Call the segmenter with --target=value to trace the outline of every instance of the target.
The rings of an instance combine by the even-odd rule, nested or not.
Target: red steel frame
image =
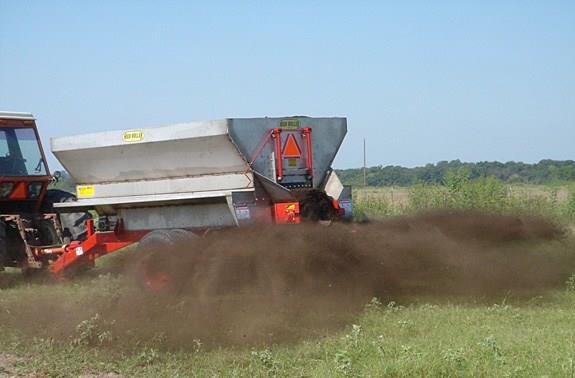
[[[275,160],[276,164],[276,177],[278,181],[281,181],[282,179],[283,166],[281,146],[281,131],[283,131],[279,128],[277,128],[272,131],[272,138],[274,139],[275,143],[274,143],[276,158]]]
[[[84,241],[74,241],[68,245],[62,247],[45,249],[40,253],[47,254],[59,254],[58,258],[49,266],[49,271],[60,277],[65,270],[73,265],[86,263],[93,264],[95,260],[100,257],[126,247],[139,241],[148,231],[124,231],[120,221],[114,231],[100,232],[93,232],[93,220],[86,220],[88,231],[87,239]]]
[[[282,181],[283,163],[283,156],[281,142],[281,133],[285,130],[282,128],[274,128],[264,135],[262,140],[248,163],[245,173],[247,173],[255,161],[260,155],[264,147],[271,138],[273,142],[273,146],[276,158],[275,157],[276,171],[276,177],[277,181]],[[306,142],[306,160],[308,173],[311,177],[313,174],[313,162],[312,153],[311,134],[312,128],[301,128],[296,130],[302,134]],[[294,131],[290,129],[286,130],[290,132]]]
[[[303,130],[302,128],[303,137],[304,137],[306,141],[307,159],[307,164],[308,174],[313,177],[313,162],[312,155],[311,134],[311,128],[304,128]]]
[[[276,178],[279,182],[282,180],[283,164],[283,156],[281,146],[281,132],[284,130],[281,128],[275,128],[272,132],[272,138],[274,138],[275,142],[274,144],[276,157]],[[302,134],[306,141],[306,161],[307,165],[308,173],[311,177],[313,174],[313,165],[311,141],[311,128],[301,128],[296,130]]]

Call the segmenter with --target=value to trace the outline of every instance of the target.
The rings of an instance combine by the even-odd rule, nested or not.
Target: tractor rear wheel
[[[189,246],[190,241],[196,237],[193,233],[182,229],[172,229],[170,230],[158,230],[150,232],[140,240],[136,252],[138,256],[138,263],[136,269],[136,275],[137,283],[146,290],[151,292],[160,293],[169,292],[177,290],[178,286],[177,278],[173,275],[178,269],[178,261],[175,261],[174,256],[176,249],[180,247]]]
[[[87,237],[87,229],[86,220],[91,219],[90,213],[86,212],[76,212],[72,213],[60,213],[59,215],[63,233],[64,242],[68,243],[73,240],[84,241]],[[72,202],[77,200],[76,196],[68,192],[57,189],[51,189],[47,191],[43,201],[42,208],[42,213],[51,213],[56,212],[54,205],[55,203]]]

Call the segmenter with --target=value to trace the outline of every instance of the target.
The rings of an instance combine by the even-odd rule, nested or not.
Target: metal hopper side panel
[[[105,206],[111,208],[130,206],[152,206],[156,204],[181,203],[191,200],[204,199],[225,196],[233,192],[254,192],[254,187],[243,187],[235,186],[222,189],[222,188],[206,191],[190,191],[172,192],[149,194],[143,194],[133,193],[130,195],[117,195],[105,197],[90,197],[80,198],[76,201],[72,202],[66,202],[54,204],[56,208],[68,210],[86,209]],[[105,185],[94,185],[93,189],[95,193],[102,189]],[[182,180],[185,184],[189,180]],[[246,179],[242,174],[242,180]]]
[[[295,199],[291,191],[278,184],[264,176],[254,171],[254,176],[256,180],[266,192],[270,199],[275,202],[287,202],[294,201]]]
[[[145,207],[131,208],[123,208],[119,210],[119,216],[123,219],[126,230],[131,231],[184,228],[189,229],[218,228],[235,226],[237,222],[236,218],[225,197],[220,197],[221,201],[214,203],[203,203],[186,205],[170,206],[158,206],[153,208],[153,211]]]
[[[228,120],[225,119],[221,120],[217,120],[197,122],[181,123],[156,127],[117,130],[91,133],[71,136],[51,138],[51,143],[52,151],[56,152],[68,150],[75,150],[110,147],[113,147],[127,143],[135,145],[185,139],[207,138],[227,134]],[[138,132],[138,138],[131,137],[126,141],[126,137],[131,135]]]
[[[227,137],[227,120],[176,125],[150,129],[141,129],[140,141],[125,141],[122,136],[133,131],[121,131],[91,134],[76,137],[56,138],[52,140],[53,152],[75,181],[81,184],[95,184],[143,180],[168,179],[180,177],[243,172],[245,168],[245,160]]]
[[[214,191],[234,190],[238,189],[253,188],[253,181],[251,173],[234,173],[230,174],[219,174],[157,180],[148,180],[108,183],[88,185],[80,185],[78,189],[89,188],[84,195],[80,189],[78,195],[80,201],[95,198],[102,199],[126,196],[154,196],[166,194],[191,193],[207,193]]]

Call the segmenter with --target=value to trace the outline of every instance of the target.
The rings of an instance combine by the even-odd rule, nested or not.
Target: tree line
[[[534,164],[518,162],[485,162],[469,163],[458,160],[442,161],[435,164],[428,164],[424,166],[409,168],[398,166],[377,166],[367,168],[367,186],[409,186],[417,184],[441,184],[445,183],[447,173],[458,170],[465,170],[471,180],[483,177],[493,177],[501,181],[510,183],[546,184],[560,182],[575,181],[575,161],[571,160],[560,161],[554,160],[542,160]],[[342,182],[347,185],[362,186],[364,182],[363,168],[337,170],[337,174]]]
[[[468,163],[457,160],[441,161],[435,164],[428,164],[424,166],[409,168],[398,166],[376,166],[367,168],[367,186],[410,186],[418,184],[444,184],[449,172],[464,170],[471,180],[483,177],[493,177],[503,182],[512,183],[545,184],[571,181],[575,181],[575,161],[571,160],[562,161],[552,160],[542,160],[534,165],[520,162],[486,162]],[[341,181],[346,185],[363,186],[363,168],[336,170]],[[75,193],[74,183],[69,175],[64,171],[60,171],[60,179],[52,186]]]

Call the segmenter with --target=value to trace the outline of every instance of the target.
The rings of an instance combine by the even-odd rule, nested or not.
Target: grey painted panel
[[[271,199],[277,202],[288,201],[293,201],[294,199],[291,191],[261,175],[255,172],[255,176],[261,185],[265,190]]]
[[[110,208],[117,208],[143,206],[147,207],[152,206],[169,205],[178,204],[200,200],[208,200],[212,198],[223,197],[229,196],[232,192],[226,191],[194,192],[192,193],[175,193],[151,195],[96,198],[82,199],[78,201],[55,203],[54,207],[61,210],[88,209],[95,207],[99,207],[106,206]],[[237,189],[232,193],[240,192],[254,192],[254,188],[250,189]]]
[[[312,129],[313,186],[317,189],[325,179],[327,173],[339,149],[347,131],[347,118],[336,117],[329,118],[289,117],[289,119],[299,119],[300,128],[308,127]],[[268,130],[280,127],[280,122],[287,117],[281,118],[266,118],[232,119],[229,128],[230,136],[242,154],[249,159],[257,149]],[[254,170],[274,181],[276,181],[269,163],[269,157],[273,150],[272,144],[268,143],[263,149],[261,154],[256,160],[253,165]]]
[[[253,175],[250,173],[245,174],[237,173],[231,174],[208,175],[158,180],[154,180],[122,182],[98,184],[93,185],[94,194],[88,198],[103,198],[125,196],[154,196],[166,194],[191,193],[208,193],[212,191],[229,191],[253,188]],[[86,199],[79,197],[80,202]]]
[[[224,197],[222,203],[202,204],[158,207],[150,208],[121,209],[119,215],[124,221],[125,229],[131,231],[142,230],[182,228],[192,229],[197,228],[226,227],[235,225],[234,218]]]

